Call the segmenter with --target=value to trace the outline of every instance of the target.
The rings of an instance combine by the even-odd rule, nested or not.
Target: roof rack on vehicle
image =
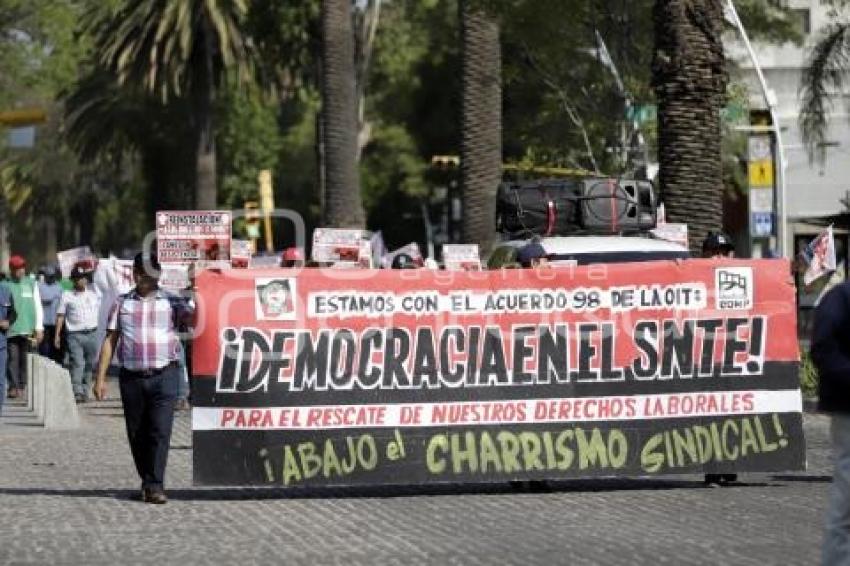
[[[591,234],[617,234],[646,232],[656,226],[656,201],[652,184],[647,181],[621,178],[596,176],[549,179],[538,179],[520,182],[505,182],[500,185],[497,196],[496,219],[497,230],[507,236],[530,235],[545,236]]]

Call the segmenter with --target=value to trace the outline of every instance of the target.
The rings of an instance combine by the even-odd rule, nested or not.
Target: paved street
[[[806,414],[809,471],[785,475],[746,475],[742,486],[724,489],[704,489],[696,476],[659,480],[571,482],[558,485],[549,493],[517,493],[505,487],[382,492],[325,492],[297,498],[276,490],[198,489],[191,487],[191,440],[188,413],[180,414],[173,439],[169,468],[170,504],[161,507],[133,501],[138,485],[125,439],[119,401],[114,399],[85,406],[81,430],[54,432],[30,426],[13,405],[0,420],[0,511],[0,564],[188,564],[192,563],[287,564],[713,564],[816,564],[828,485],[827,418]]]

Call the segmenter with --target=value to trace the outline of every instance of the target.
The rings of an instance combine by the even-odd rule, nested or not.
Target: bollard
[[[45,384],[45,397],[46,403],[43,423],[45,428],[62,429],[77,428],[79,424],[79,416],[68,371],[58,364],[46,358],[40,358],[39,362],[42,367],[42,380]]]
[[[33,379],[34,372],[33,368],[36,356],[36,354],[28,353],[26,362],[27,368],[27,384],[26,388],[27,396],[27,411],[31,412],[35,410],[35,396],[34,377]]]
[[[28,410],[33,413],[37,423],[47,428],[62,429],[79,427],[79,416],[68,371],[58,364],[47,358],[34,354],[28,354],[27,362],[29,374],[28,391]]]
[[[43,424],[46,410],[47,398],[46,384],[43,373],[43,365],[41,362],[44,358],[35,354],[30,354],[30,367],[30,386],[33,392],[33,412],[39,424]]]

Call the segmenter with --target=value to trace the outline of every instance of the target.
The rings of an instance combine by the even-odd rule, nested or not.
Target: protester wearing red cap
[[[33,279],[26,275],[26,261],[21,255],[14,255],[9,259],[10,278],[3,283],[11,292],[16,318],[7,333],[8,353],[9,398],[15,398],[21,395],[27,384],[27,371],[26,354],[34,346],[39,345],[43,337],[43,312],[38,287]]]
[[[293,268],[298,267],[303,267],[304,263],[304,254],[300,247],[289,247],[283,252],[282,256],[281,267]]]

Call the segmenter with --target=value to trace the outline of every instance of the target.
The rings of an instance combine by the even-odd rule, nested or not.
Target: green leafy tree
[[[145,186],[145,207],[139,210],[152,222],[155,211],[170,208],[189,208],[193,207],[192,188],[195,178],[195,128],[184,118],[192,112],[190,99],[174,98],[165,103],[136,85],[120,84],[109,71],[94,68],[71,88],[65,96],[66,139],[83,162],[117,171],[126,168],[140,173],[140,180]]]
[[[260,170],[267,169],[274,171],[279,161],[283,144],[278,118],[278,104],[254,91],[246,92],[240,89],[230,89],[221,98],[219,126],[216,133],[218,146],[222,158],[219,163],[219,171],[221,179],[221,204],[234,209],[241,208],[246,200],[254,200],[258,199],[257,175]]]
[[[829,117],[837,98],[836,93],[844,93],[850,62],[850,22],[847,17],[846,3],[841,2],[832,10],[834,20],[823,29],[808,57],[800,83],[801,110],[799,118],[803,140],[811,159],[824,160]]]

